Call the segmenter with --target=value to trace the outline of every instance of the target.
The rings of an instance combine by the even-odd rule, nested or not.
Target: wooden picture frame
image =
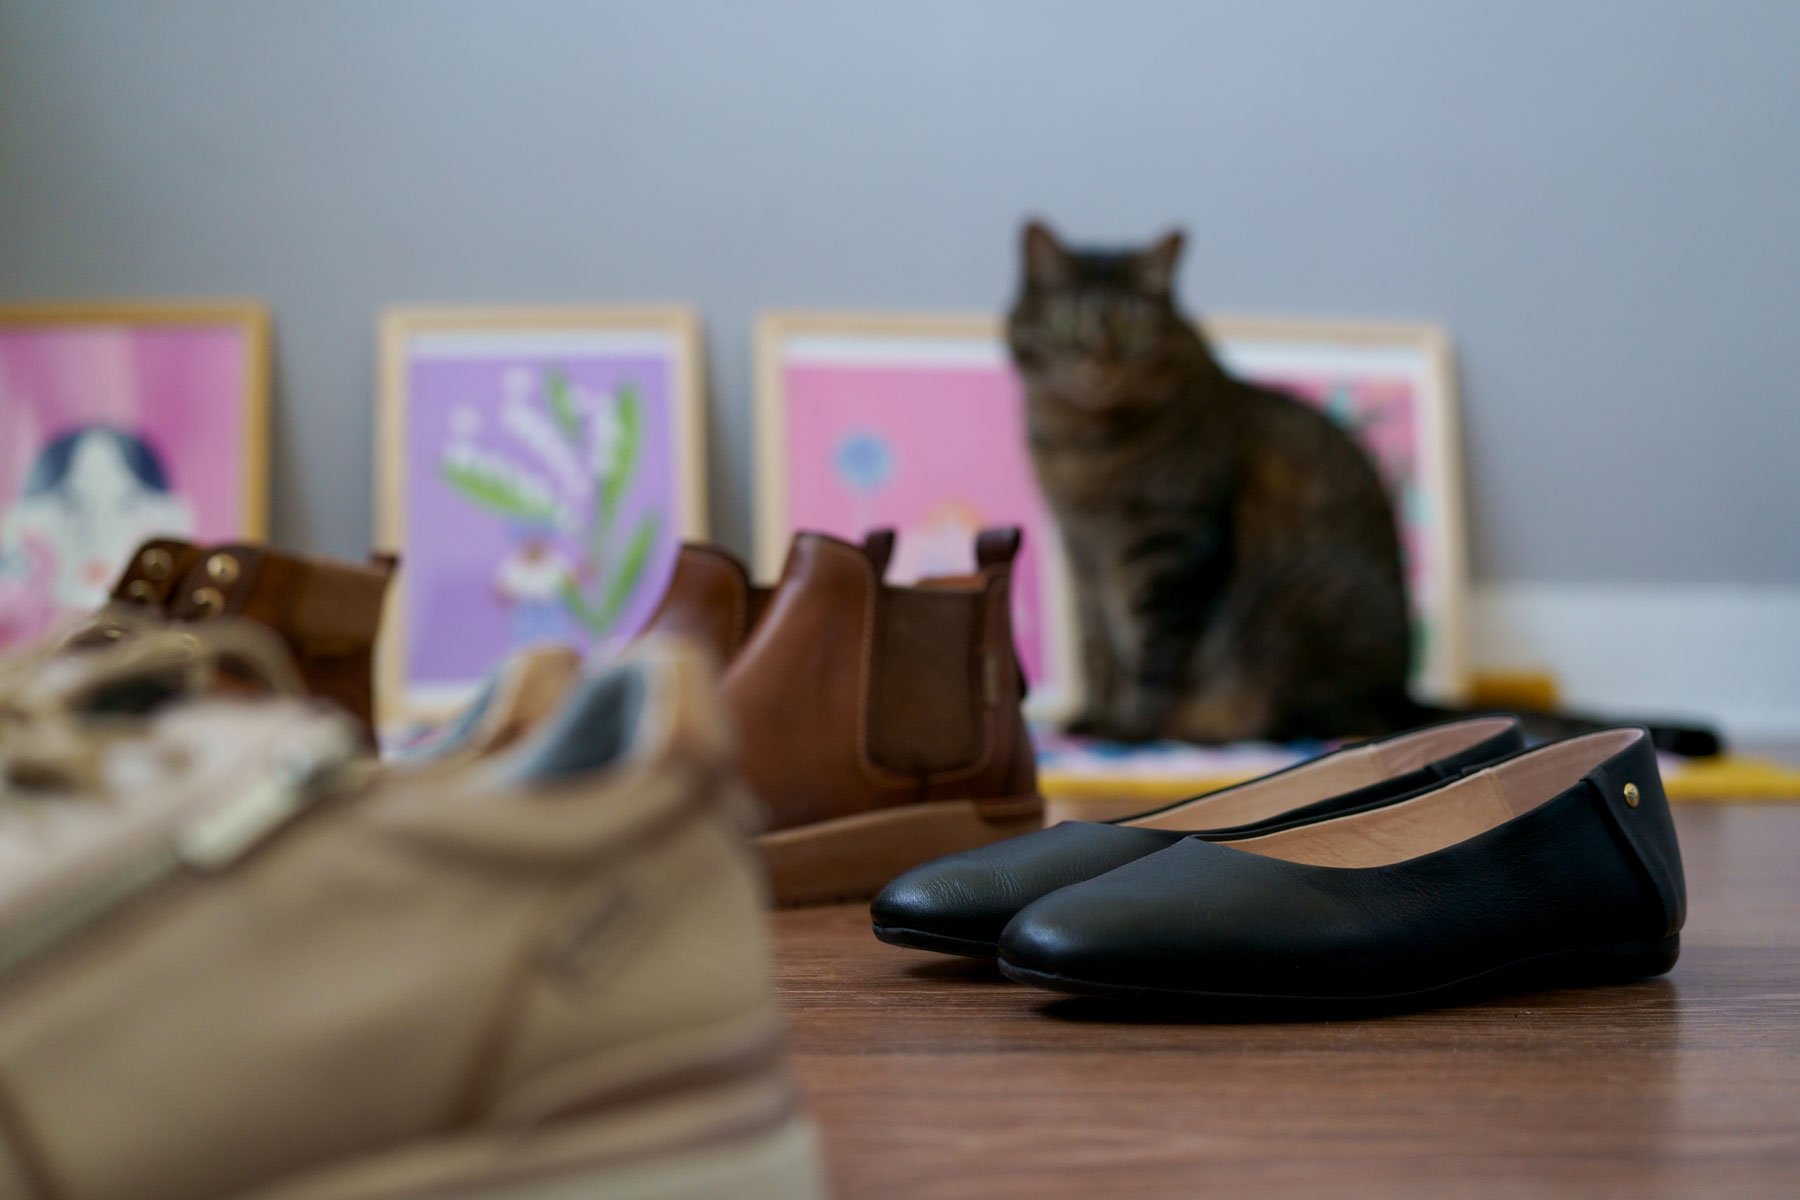
[[[98,606],[137,545],[152,535],[181,536],[205,543],[267,538],[269,513],[270,321],[266,307],[253,299],[107,300],[0,304],[0,646],[31,639],[65,615]],[[91,490],[90,503],[72,504],[63,492]],[[81,511],[80,529],[64,514]]]
[[[551,639],[603,654],[633,635],[661,599],[681,542],[706,536],[706,462],[701,325],[689,307],[565,307],[409,307],[390,309],[380,318],[375,522],[379,547],[401,556],[382,637],[380,703],[384,722],[441,718],[464,702],[511,647]]]
[[[1022,394],[1005,350],[1001,320],[991,315],[881,314],[775,311],[758,319],[755,410],[756,556],[760,572],[775,572],[793,530],[811,527],[854,539],[874,525],[895,525],[901,532],[892,579],[967,569],[957,556],[980,525],[1018,524],[1027,532],[1015,588],[1015,630],[1033,689],[1032,716],[1056,719],[1077,709],[1081,693],[1073,603],[1060,541],[1031,473],[1023,431]],[[1221,316],[1202,321],[1222,360],[1253,378],[1289,385],[1320,404],[1379,409],[1383,421],[1404,409],[1404,448],[1383,442],[1377,453],[1388,476],[1394,463],[1418,470],[1427,492],[1423,502],[1402,483],[1395,502],[1407,540],[1420,633],[1414,681],[1423,694],[1450,701],[1462,697],[1467,684],[1467,578],[1455,379],[1448,339],[1433,326]],[[1407,523],[1423,510],[1433,521],[1421,534]],[[1399,427],[1383,425],[1380,432],[1391,441]]]

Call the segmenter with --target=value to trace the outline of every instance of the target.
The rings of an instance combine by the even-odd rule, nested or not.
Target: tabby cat
[[[1074,731],[1121,740],[1173,737],[1201,742],[1340,735],[1390,729],[1404,703],[1411,637],[1395,517],[1377,470],[1353,438],[1327,417],[1295,397],[1229,376],[1172,295],[1182,236],[1174,232],[1143,251],[1077,252],[1066,249],[1042,223],[1025,227],[1023,285],[1007,327],[1012,354],[1025,382],[1030,449],[1038,478],[1061,529],[1075,582],[1087,700]]]
[[[1039,222],[1024,228],[1022,286],[1007,323],[1010,348],[1025,385],[1030,450],[1038,479],[1062,532],[1074,579],[1086,688],[1086,704],[1070,730],[1123,741],[1170,737],[1199,742],[1384,734],[1452,714],[1450,710],[1417,704],[1407,693],[1411,637],[1396,518],[1375,466],[1354,439],[1323,413],[1289,394],[1230,376],[1172,293],[1183,237],[1173,232],[1145,250],[1071,251]],[[1682,753],[1715,753],[1718,739],[1708,730],[1666,726],[1651,729],[1659,746]],[[1536,736],[1563,736],[1602,724],[1573,714],[1522,714]]]

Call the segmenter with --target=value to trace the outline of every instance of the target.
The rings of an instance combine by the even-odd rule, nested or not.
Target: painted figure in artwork
[[[95,608],[105,601],[109,588],[135,547],[152,536],[190,536],[195,528],[191,504],[174,490],[161,457],[145,439],[126,430],[90,425],[66,432],[47,443],[35,458],[21,490],[0,521],[0,641],[11,642],[41,631],[60,613]]]
[[[557,548],[550,529],[523,524],[515,530],[515,546],[499,564],[494,575],[494,589],[510,612],[510,640],[516,646],[543,641],[568,640],[576,631],[564,604],[564,595],[578,584],[575,569],[569,558]]]
[[[450,442],[439,459],[439,476],[469,505],[508,521],[513,546],[494,568],[493,587],[508,610],[513,644],[547,640],[607,642],[644,577],[661,519],[654,510],[630,520],[624,501],[644,458],[644,405],[636,387],[626,383],[607,395],[576,386],[557,367],[521,367],[507,371],[496,429],[490,431],[474,407],[462,409],[452,417]]]

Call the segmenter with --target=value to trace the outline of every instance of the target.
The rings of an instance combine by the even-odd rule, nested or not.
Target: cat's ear
[[[1065,286],[1072,280],[1073,264],[1070,256],[1047,225],[1036,219],[1027,222],[1022,235],[1022,255],[1026,286],[1033,288],[1047,289]]]
[[[1145,293],[1158,296],[1166,296],[1171,294],[1179,261],[1185,238],[1183,232],[1178,229],[1169,232],[1151,247],[1138,255],[1134,267],[1138,286]]]

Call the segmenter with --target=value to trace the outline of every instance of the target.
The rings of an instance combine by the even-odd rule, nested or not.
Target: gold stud
[[[167,550],[160,547],[153,547],[144,551],[139,561],[142,572],[149,580],[160,581],[168,577],[173,568],[173,555]]]
[[[1638,807],[1640,802],[1640,792],[1637,784],[1628,782],[1624,785],[1623,796],[1627,805],[1632,808]]]
[[[224,608],[224,596],[218,589],[213,587],[201,587],[192,594],[192,602],[201,617],[208,617],[221,613]]]
[[[207,560],[206,569],[209,577],[222,586],[228,586],[238,579],[240,572],[240,566],[237,560],[228,554],[219,553],[213,555]]]
[[[129,581],[126,588],[126,596],[130,600],[146,604],[153,603],[157,598],[156,589],[148,582],[142,579]]]

